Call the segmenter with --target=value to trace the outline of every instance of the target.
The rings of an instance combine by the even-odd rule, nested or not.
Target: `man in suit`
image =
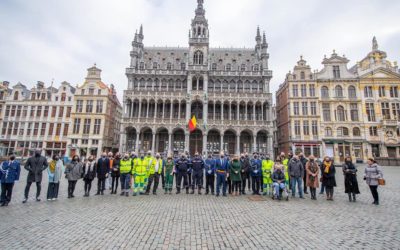
[[[109,174],[110,168],[110,160],[107,156],[107,153],[103,152],[102,156],[99,160],[98,159],[96,173],[97,171],[98,184],[97,191],[96,195],[104,195],[105,185],[106,180]]]
[[[222,186],[222,192],[224,197],[226,197],[227,182],[227,178],[229,175],[228,171],[229,169],[229,162],[227,158],[225,157],[223,152],[220,153],[220,158],[215,160],[216,171],[217,177],[217,187],[216,196],[218,197],[220,193],[221,189],[221,184]]]
[[[43,156],[41,156],[41,150],[37,149],[39,150],[36,150],[34,156],[30,157],[27,161],[24,167],[29,173],[28,172],[27,180],[27,184],[25,188],[24,198],[23,203],[26,203],[28,199],[31,184],[35,181],[37,189],[36,196],[36,201],[40,202],[41,201],[40,196],[41,189],[42,173],[48,166],[48,164],[47,159]]]
[[[1,164],[0,169],[1,194],[1,201],[0,199],[1,206],[8,206],[9,202],[11,201],[13,186],[14,186],[14,182],[19,180],[20,174],[20,164],[19,162],[15,160],[15,155],[11,155],[8,161],[5,161]]]

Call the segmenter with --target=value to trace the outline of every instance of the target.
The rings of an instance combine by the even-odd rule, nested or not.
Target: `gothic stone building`
[[[189,34],[189,48],[170,48],[144,47],[143,27],[135,36],[132,46],[130,67],[125,70],[128,80],[128,89],[124,91],[124,109],[122,126],[121,147],[124,151],[137,151],[141,150],[164,153],[170,152],[176,154],[186,151],[192,154],[197,151],[204,154],[209,152],[218,153],[221,149],[231,154],[242,152],[259,152],[272,154],[273,148],[272,137],[273,133],[272,122],[272,95],[268,87],[273,74],[268,68],[269,55],[267,51],[268,46],[265,36],[261,36],[259,28],[257,31],[255,49],[233,49],[209,48],[209,29],[202,0],[198,0],[198,4]],[[190,134],[187,127],[189,120],[194,114],[197,119],[197,129]]]

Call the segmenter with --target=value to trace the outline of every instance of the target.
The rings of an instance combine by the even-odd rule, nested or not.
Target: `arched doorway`
[[[126,139],[125,152],[127,152],[136,151],[135,144],[137,135],[136,130],[136,129],[132,127],[128,127],[127,129],[126,127]]]
[[[250,153],[252,152],[252,134],[248,131],[242,131],[240,135],[240,152],[243,153],[245,152]]]
[[[267,145],[268,139],[267,132],[265,131],[260,131],[257,133],[256,142],[256,151],[260,153],[264,153],[264,154],[268,153],[268,150]]]
[[[197,129],[198,130],[196,130],[190,134],[189,141],[189,152],[192,157],[196,152],[199,152],[201,154],[202,154],[203,140],[202,131]]]
[[[180,153],[183,153],[185,148],[185,137],[184,130],[182,129],[175,129],[177,130],[173,131],[172,138],[172,149],[174,154],[177,155]]]
[[[210,153],[214,154],[218,154],[221,148],[220,144],[221,142],[221,137],[220,133],[216,130],[215,129],[209,131],[207,137],[207,152]]]
[[[236,136],[234,132],[230,130],[229,130],[224,133],[223,144],[223,149],[226,153],[231,155],[235,154],[236,146]]]
[[[168,152],[168,147],[169,139],[168,130],[164,128],[159,128],[156,135],[156,153],[162,153],[167,154]]]

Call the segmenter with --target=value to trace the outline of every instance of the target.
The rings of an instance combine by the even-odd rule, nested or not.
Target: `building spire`
[[[257,25],[257,29],[256,40],[257,42],[261,42],[261,38],[259,25],[258,27]]]
[[[263,44],[265,45],[267,43],[266,40],[266,35],[264,30],[263,35]]]
[[[141,23],[139,34],[141,36],[143,36],[143,26]]]
[[[373,51],[378,50],[378,45],[376,37],[374,35],[372,42],[372,50],[375,50]]]
[[[137,42],[138,38],[137,40],[138,37],[137,30],[136,30],[134,38],[134,42]]]

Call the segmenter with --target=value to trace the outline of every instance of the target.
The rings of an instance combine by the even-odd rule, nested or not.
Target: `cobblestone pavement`
[[[289,201],[274,201],[268,198],[264,201],[250,201],[250,195],[235,197],[218,197],[180,194],[164,195],[160,189],[157,196],[121,197],[117,195],[92,196],[88,198],[83,198],[83,183],[80,179],[77,185],[76,196],[73,200],[66,199],[67,182],[63,180],[61,184],[60,199],[54,202],[36,202],[32,200],[36,188],[32,185],[30,201],[26,204],[21,204],[25,182],[26,170],[22,179],[16,186],[12,202],[8,207],[0,208],[0,249],[151,249],[312,249],[400,249],[400,217],[399,213],[400,199],[398,192],[400,188],[400,168],[384,167],[384,174],[388,185],[379,189],[381,206],[371,205],[372,196],[359,175],[361,194],[356,203],[349,203],[343,191],[343,176],[337,168],[337,182],[339,187],[335,190],[334,202],[327,201],[320,194],[317,201],[310,200],[309,195],[303,200],[296,198]],[[47,181],[44,180],[42,198],[44,198],[47,190]]]

